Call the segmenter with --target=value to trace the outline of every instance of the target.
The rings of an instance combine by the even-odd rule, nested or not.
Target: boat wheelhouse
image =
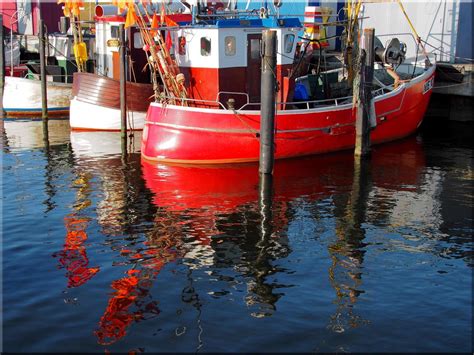
[[[173,47],[176,62],[185,78],[186,98],[169,97],[163,92],[149,107],[146,119],[141,149],[142,157],[148,160],[192,164],[213,164],[255,161],[259,159],[261,41],[262,31],[270,29],[277,32],[277,69],[275,74],[278,84],[275,123],[275,159],[281,159],[351,149],[355,144],[355,111],[353,107],[352,88],[348,83],[347,70],[343,67],[324,72],[320,71],[303,73],[297,77],[299,62],[306,59],[295,56],[297,35],[301,27],[298,19],[267,18],[253,19],[220,18],[218,13],[207,19],[172,31]],[[400,46],[398,64],[389,69],[383,63],[376,66],[375,74],[371,140],[376,144],[404,137],[414,132],[421,123],[430,98],[435,68],[433,58],[408,60],[403,63],[404,53]]]
[[[215,25],[187,26],[171,32],[174,56],[181,72],[185,76],[189,95],[194,101],[193,105],[206,106],[219,108],[218,102],[225,103],[230,99],[234,100],[235,107],[240,107],[246,104],[255,108],[255,104],[260,103],[261,63],[261,49],[262,29],[269,28],[274,28],[277,34],[278,49],[277,54],[277,79],[281,86],[279,92],[279,101],[288,101],[289,85],[288,77],[292,68],[295,54],[298,33],[301,29],[300,21],[296,18],[282,19],[270,18],[266,19],[250,19],[242,20],[238,19],[218,20]]]

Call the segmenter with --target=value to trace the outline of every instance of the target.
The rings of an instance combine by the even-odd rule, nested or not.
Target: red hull
[[[154,103],[149,106],[144,132],[141,151],[144,158],[149,160],[199,164],[210,164],[257,161],[259,157],[259,137],[260,111],[240,111],[236,113],[226,110],[192,108],[169,105],[165,106]],[[315,109],[278,111],[276,116],[275,159],[295,157],[351,149],[355,146],[355,116],[351,103]],[[415,132],[422,121],[428,105],[432,89],[425,90],[425,83],[433,79],[435,67],[432,67],[424,74],[408,83],[401,85],[398,89],[374,99],[378,126],[371,132],[371,142],[377,144],[405,137]]]
[[[197,209],[204,216],[216,216],[226,213],[233,213],[239,206],[255,203],[259,197],[258,187],[259,183],[258,165],[250,164],[207,166],[197,166],[154,163],[142,160],[142,172],[148,188],[154,193],[153,202],[156,206],[178,213]],[[275,202],[287,202],[304,195],[311,199],[324,198],[335,193],[333,187],[338,186],[340,191],[349,191],[353,182],[353,155],[349,153],[330,154],[330,155],[278,161],[275,165],[274,193],[273,197]],[[415,189],[420,182],[420,174],[426,163],[424,153],[420,144],[412,137],[395,144],[388,144],[375,149],[371,161],[371,174],[374,185],[393,190],[399,190],[402,185],[406,190]]]

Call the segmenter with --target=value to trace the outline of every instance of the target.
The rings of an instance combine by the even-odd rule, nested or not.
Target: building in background
[[[426,42],[426,48],[428,52],[436,53],[437,61],[452,63],[472,63],[472,22],[473,6],[472,2],[463,0],[437,0],[433,1],[404,1],[403,4],[409,17],[422,40]],[[388,2],[384,3],[365,3],[361,15],[366,18],[362,21],[362,27],[375,27],[375,34],[384,42],[383,38],[389,38],[389,34],[398,33],[397,37],[407,44],[407,56],[413,57],[417,55],[417,44],[409,24],[397,2]],[[418,55],[422,55],[421,48],[419,48]]]
[[[29,35],[37,35],[38,31],[39,13],[41,13],[46,26],[49,33],[59,32],[59,19],[63,15],[62,5],[57,4],[56,0],[52,1],[36,0],[24,0],[8,1],[0,0],[0,13],[3,17],[4,26],[9,30],[12,29],[14,33]],[[84,7],[81,11],[81,20],[88,21],[92,21],[93,19],[96,1],[84,1]]]

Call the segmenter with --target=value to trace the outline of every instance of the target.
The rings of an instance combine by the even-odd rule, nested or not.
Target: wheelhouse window
[[[117,26],[111,26],[111,38],[119,38],[119,27]]]
[[[236,53],[236,38],[233,36],[229,36],[225,37],[225,55],[228,56],[234,56]]]
[[[290,53],[292,52],[295,39],[295,35],[293,34],[286,34],[284,40],[284,47],[285,53]]]
[[[180,36],[178,39],[178,51],[179,55],[183,55],[182,56],[186,55],[186,38],[184,36]]]
[[[210,56],[211,54],[211,39],[207,37],[202,37],[201,40],[201,55],[204,56]]]

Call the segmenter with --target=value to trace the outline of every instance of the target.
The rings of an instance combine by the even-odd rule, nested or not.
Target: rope
[[[235,115],[239,120],[249,131],[256,140],[259,141],[257,135],[259,132],[260,131],[256,130],[247,123],[241,119],[240,115],[236,110],[232,110]]]
[[[433,89],[440,89],[453,87],[458,86],[470,84],[472,83],[472,80],[469,80],[469,81],[461,83],[454,84],[450,85],[438,86],[434,86]]]

